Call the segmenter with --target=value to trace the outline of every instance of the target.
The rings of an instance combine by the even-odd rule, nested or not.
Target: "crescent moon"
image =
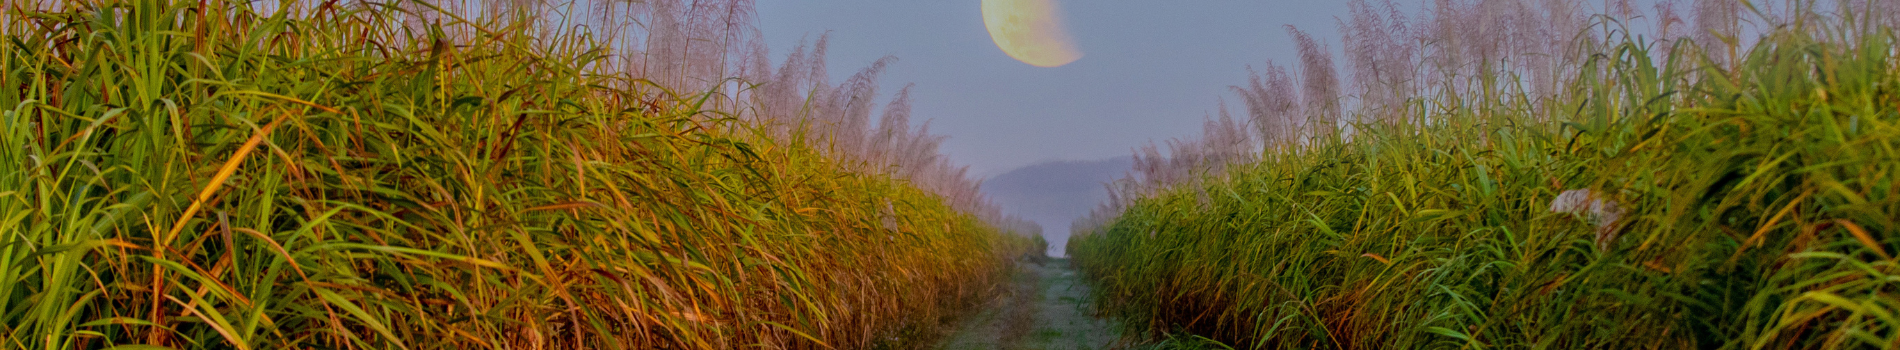
[[[995,44],[1011,57],[1028,64],[1040,67],[1058,67],[1080,59],[1083,55],[1076,47],[1063,26],[1055,0],[982,0],[981,7],[985,25]]]

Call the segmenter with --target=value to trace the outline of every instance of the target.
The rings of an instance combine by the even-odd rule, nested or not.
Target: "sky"
[[[828,68],[835,84],[887,54],[899,60],[881,76],[880,99],[886,98],[907,84],[913,84],[913,124],[929,119],[933,133],[950,136],[941,148],[954,162],[970,166],[972,176],[983,178],[1042,161],[1101,159],[1126,155],[1146,142],[1198,136],[1203,119],[1214,114],[1222,97],[1238,105],[1228,86],[1246,83],[1248,66],[1263,66],[1269,59],[1287,65],[1295,62],[1294,45],[1283,26],[1296,25],[1338,50],[1337,19],[1348,14],[1343,1],[1239,1],[1235,0],[1151,1],[1100,0],[1060,2],[1066,27],[1084,56],[1071,64],[1052,68],[1035,67],[1009,57],[992,42],[983,22],[978,0],[767,0],[757,4],[761,30],[776,64],[802,41],[812,41],[829,32]]]

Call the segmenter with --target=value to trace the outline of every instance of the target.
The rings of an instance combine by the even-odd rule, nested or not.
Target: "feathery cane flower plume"
[[[1248,114],[1248,120],[1265,148],[1275,148],[1297,143],[1302,127],[1306,120],[1301,116],[1299,97],[1291,74],[1283,67],[1270,61],[1265,65],[1265,76],[1249,67],[1249,85],[1245,87],[1237,86],[1229,87],[1240,96]]]
[[[1608,249],[1616,237],[1616,230],[1620,227],[1625,211],[1623,207],[1604,193],[1589,189],[1571,189],[1563,192],[1553,199],[1550,210],[1554,212],[1576,215],[1598,228],[1594,241],[1602,249]]]
[[[1345,53],[1351,73],[1351,88],[1358,93],[1360,110],[1376,121],[1390,123],[1402,122],[1406,100],[1411,98],[1415,73],[1413,59],[1416,48],[1405,14],[1390,0],[1383,0],[1377,8],[1363,0],[1354,0],[1348,3],[1351,21],[1339,23],[1345,47]]]
[[[1340,114],[1340,92],[1336,69],[1333,63],[1331,52],[1306,32],[1288,24],[1285,29],[1294,39],[1298,47],[1302,80],[1304,110],[1308,120],[1308,127],[1317,133],[1328,134],[1336,132]]]
[[[1740,15],[1742,4],[1737,0],[1695,0],[1692,6],[1695,32],[1691,37],[1715,63],[1725,65],[1738,51],[1737,47],[1741,28]]]

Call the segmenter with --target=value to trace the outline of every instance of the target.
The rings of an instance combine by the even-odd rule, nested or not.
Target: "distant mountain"
[[[1049,161],[1021,167],[987,179],[982,184],[982,190],[1006,210],[1036,222],[1043,227],[1044,235],[1050,242],[1052,257],[1061,255],[1066,244],[1070,223],[1107,199],[1105,183],[1123,176],[1132,167],[1132,157],[1124,156],[1106,159],[1078,161]]]

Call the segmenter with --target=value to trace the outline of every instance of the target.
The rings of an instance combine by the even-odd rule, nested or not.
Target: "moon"
[[[1076,47],[1063,26],[1056,0],[982,0],[981,7],[985,25],[995,44],[1011,57],[1028,64],[1040,67],[1058,67],[1080,59],[1083,55]]]

